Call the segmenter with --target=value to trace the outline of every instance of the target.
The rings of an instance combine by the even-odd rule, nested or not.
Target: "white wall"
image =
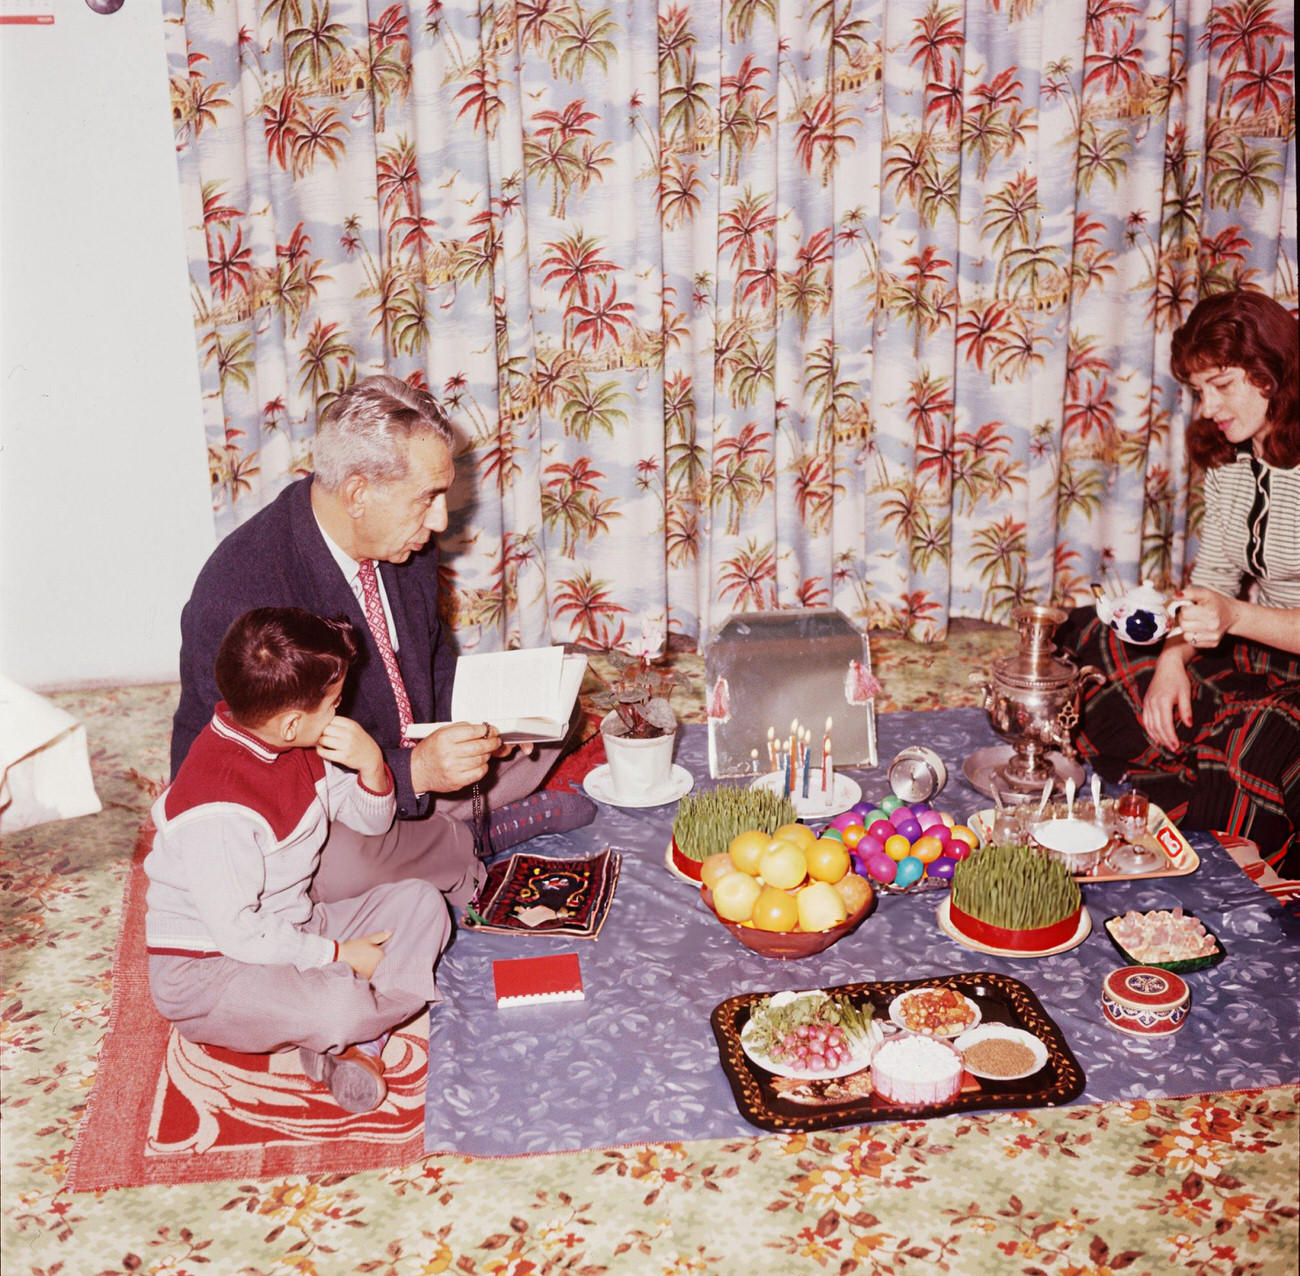
[[[160,0],[130,0],[113,16],[97,16],[80,0],[56,0],[53,27],[0,27],[0,432],[0,669],[17,681],[39,688],[98,680],[144,681],[176,678],[179,611],[214,540],[168,96]]]

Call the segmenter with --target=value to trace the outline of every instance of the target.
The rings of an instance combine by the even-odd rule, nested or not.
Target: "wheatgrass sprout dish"
[[[781,826],[794,823],[798,817],[793,803],[773,792],[724,786],[683,798],[679,804],[673,828],[674,844],[680,855],[692,861],[701,862],[716,854],[726,852],[733,839],[743,832],[756,830],[772,835]]]
[[[985,848],[979,856],[959,862],[954,872],[950,898],[952,908],[989,925],[1011,931],[1031,931],[1051,926],[1077,913],[1083,901],[1079,887],[1066,866],[1042,858],[1028,847],[996,846]]]

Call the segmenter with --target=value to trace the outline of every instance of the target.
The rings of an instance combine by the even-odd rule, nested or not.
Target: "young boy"
[[[215,664],[216,681],[224,698],[151,813],[158,833],[144,866],[149,879],[146,928],[151,990],[159,1011],[189,1040],[257,1054],[298,1047],[305,1072],[326,1083],[340,1106],[351,1112],[371,1111],[387,1094],[380,1053],[389,1031],[439,999],[432,971],[451,929],[446,904],[434,885],[415,879],[377,886],[352,899],[316,905],[307,893],[334,819],[364,834],[383,834],[395,812],[394,784],[377,743],[356,723],[336,714],[345,677],[359,650],[351,626],[290,608],[260,608],[238,618],[225,635]]]

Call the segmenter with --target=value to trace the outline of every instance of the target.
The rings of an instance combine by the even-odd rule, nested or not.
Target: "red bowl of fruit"
[[[805,931],[797,927],[791,930],[779,931],[765,929],[752,923],[737,923],[721,917],[714,906],[712,893],[707,886],[701,886],[701,894],[704,902],[714,917],[744,946],[765,957],[781,960],[792,960],[811,956],[824,951],[855,930],[874,908],[875,896],[874,891],[842,922],[820,931]]]

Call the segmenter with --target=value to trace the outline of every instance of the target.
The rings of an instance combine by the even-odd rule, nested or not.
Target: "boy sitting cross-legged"
[[[225,634],[216,661],[216,681],[224,698],[152,812],[157,832],[144,866],[149,879],[146,928],[151,990],[158,1009],[189,1040],[256,1054],[299,1047],[304,1071],[327,1084],[339,1105],[352,1113],[372,1110],[388,1093],[380,1053],[389,1032],[439,998],[432,971],[451,930],[446,904],[435,886],[417,879],[379,885],[351,899],[315,904],[307,893],[334,819],[364,834],[382,834],[395,812],[394,785],[378,745],[356,722],[335,715],[346,674],[359,649],[350,624],[290,608],[260,608],[239,617]]]

